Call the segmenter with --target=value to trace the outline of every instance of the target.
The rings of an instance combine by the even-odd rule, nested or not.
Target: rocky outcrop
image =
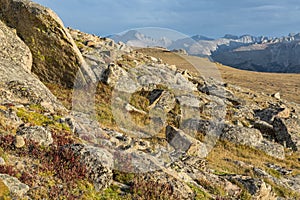
[[[56,14],[51,10],[29,0],[1,0],[0,17],[8,26],[15,28],[17,33],[30,49],[32,53],[33,60],[32,71],[44,82],[57,83],[67,87],[73,87],[77,72],[81,74],[78,78],[82,78],[82,81],[87,80],[93,80],[94,76],[90,70],[85,64],[80,53],[68,31],[64,27],[62,22]]]

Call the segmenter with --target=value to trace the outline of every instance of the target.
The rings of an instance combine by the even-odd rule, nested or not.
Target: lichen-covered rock
[[[281,145],[277,143],[269,141],[269,140],[264,139],[254,147],[256,148],[263,151],[267,154],[271,156],[276,158],[283,159],[285,158],[285,154],[284,147]]]
[[[48,89],[48,88],[33,75],[28,72],[32,65],[31,60],[31,55],[30,51],[24,43],[18,37],[15,32],[0,21],[0,89],[0,99],[3,104],[7,103],[14,104],[36,104],[49,103],[49,107],[46,109],[53,110],[65,110],[63,106],[58,102],[56,98]]]
[[[295,111],[295,113],[293,113],[292,117],[290,117],[286,119],[282,119],[282,121],[285,125],[291,138],[289,138],[293,141],[288,143],[292,144],[292,147],[294,147],[294,150],[299,150],[300,148],[300,134],[297,133],[299,133],[300,125],[300,113],[299,111]]]
[[[33,55],[33,62],[32,71],[39,76],[40,79],[45,82],[58,83],[64,86],[72,87],[77,73],[80,69],[85,76],[84,78],[93,80],[93,74],[87,66],[85,66],[83,59],[72,38],[57,15],[51,10],[29,0],[1,0],[0,14],[0,19],[4,21],[7,25],[16,29],[17,33],[29,47]],[[31,68],[27,68],[28,71]]]
[[[220,138],[224,140],[226,140],[236,144],[246,145],[263,151],[267,154],[274,157],[281,159],[284,159],[285,157],[284,147],[281,145],[264,138],[259,130],[253,128],[249,128],[236,126],[230,126],[226,125],[223,131]]]
[[[106,150],[106,149],[99,148],[91,146],[86,146],[78,144],[79,145],[72,145],[65,148],[70,148],[75,154],[80,155],[82,162],[82,163],[86,165],[88,169],[89,176],[94,183],[95,188],[98,190],[102,190],[108,187],[112,182],[112,169],[114,160],[113,159],[113,155]]]
[[[17,132],[17,135],[23,137],[24,139],[31,140],[43,146],[48,146],[53,143],[53,140],[51,132],[50,132],[43,127],[39,126],[32,126],[30,127],[20,127]]]
[[[28,191],[29,190],[29,186],[20,182],[17,178],[9,176],[10,175],[4,174],[0,174],[0,180],[4,181],[3,182],[8,188],[12,197],[19,198],[17,199],[24,197]]]
[[[289,132],[288,128],[282,119],[275,117],[272,124],[273,124],[276,142],[277,141],[285,147],[292,148],[290,149],[297,150],[296,144],[295,143],[292,139],[292,137],[290,133]]]
[[[262,140],[263,138],[261,134],[258,130],[254,129],[247,128],[243,127],[233,126],[226,126],[223,130],[223,132],[221,136],[221,139],[224,139],[232,142],[238,144],[246,145],[251,146],[255,146],[259,144]]]
[[[298,174],[299,175],[292,176],[288,179],[284,181],[289,185],[290,189],[291,187],[294,191],[298,191],[299,193],[300,189],[300,175]]]
[[[8,64],[12,64],[17,65],[21,68],[26,72],[30,72],[32,64],[32,56],[30,50],[16,34],[13,29],[9,28],[1,21],[0,22],[0,41],[1,43],[0,47],[1,51],[0,58],[0,64],[3,65],[7,63]],[[1,80],[2,79],[6,78],[1,76]]]

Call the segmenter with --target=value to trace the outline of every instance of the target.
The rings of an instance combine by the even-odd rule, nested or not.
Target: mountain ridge
[[[164,38],[156,39],[141,33],[137,30],[134,31],[134,37],[127,33],[133,33],[130,31],[123,35],[117,35],[112,37],[116,42],[121,41],[130,46],[143,47],[160,46],[170,50],[177,49],[184,49],[188,54],[203,57],[209,57],[213,60],[222,64],[230,66],[235,68],[254,71],[269,72],[298,73],[300,72],[300,62],[297,58],[300,53],[297,48],[298,42],[300,39],[300,33],[291,33],[287,36],[277,37],[253,36],[247,34],[239,36],[227,34],[222,37],[215,39],[199,35],[188,37],[183,36],[182,38],[176,40],[172,40]],[[257,52],[261,50],[261,54]]]

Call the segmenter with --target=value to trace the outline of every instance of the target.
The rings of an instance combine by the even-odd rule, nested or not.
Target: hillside
[[[217,68],[221,71],[219,71],[224,82],[243,87],[248,88],[254,91],[261,92],[268,94],[272,94],[280,92],[282,98],[288,101],[291,101],[296,103],[300,103],[299,90],[300,92],[300,74],[273,73],[264,73],[240,70],[230,67],[225,66],[220,64],[216,64]],[[179,68],[183,69],[187,69],[193,72],[197,72],[193,66],[187,61],[191,58],[185,58],[185,56],[155,48],[148,48],[144,49],[139,49],[136,51],[142,52],[149,55],[160,58],[165,62],[171,64],[176,64]],[[214,64],[209,64],[210,61],[204,58],[194,58],[197,59],[204,64],[201,65],[207,66],[211,65],[214,66]],[[214,69],[215,67],[210,68]]]
[[[179,55],[154,49],[133,49],[125,44],[69,28],[65,28],[58,16],[51,10],[28,0],[0,0],[0,183],[0,199],[105,199],[109,200],[140,199],[196,200],[201,199],[261,199],[265,200],[286,199],[300,199],[300,181],[300,105],[253,90],[222,82],[213,63],[207,60],[196,57],[190,57],[190,61],[201,68],[201,77]],[[226,67],[219,66],[224,76],[229,80],[238,81],[227,74]]]

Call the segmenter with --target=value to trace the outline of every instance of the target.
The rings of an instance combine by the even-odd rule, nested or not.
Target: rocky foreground
[[[164,63],[159,59],[139,53],[124,44],[64,27],[59,18],[50,10],[30,1],[24,0],[0,0],[0,72],[0,198],[7,199],[300,199],[300,105],[281,100],[278,94],[271,96],[235,86],[206,77],[201,77],[179,69],[175,66]]]

